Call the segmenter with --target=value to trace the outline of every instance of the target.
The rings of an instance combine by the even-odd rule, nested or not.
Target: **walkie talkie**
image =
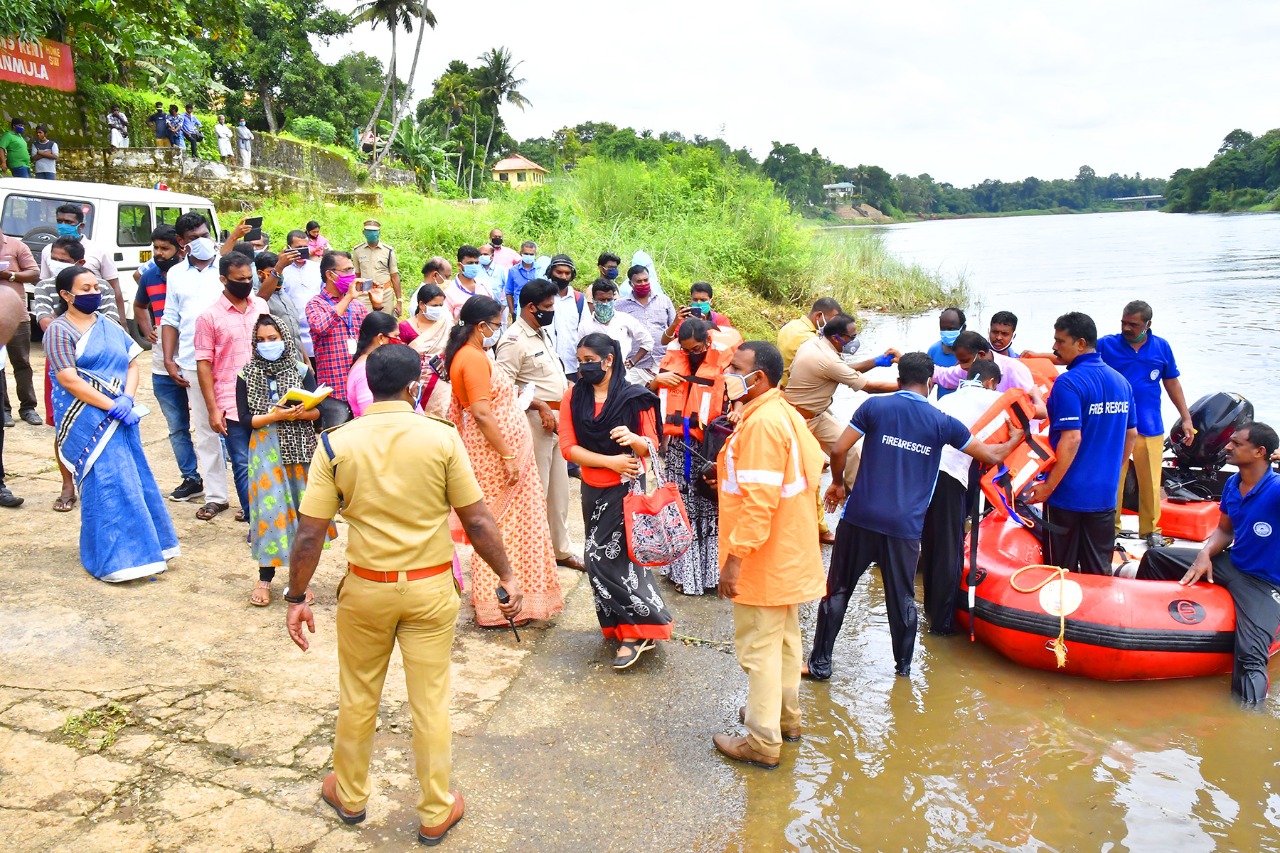
[[[496,598],[500,604],[507,604],[509,600],[509,595],[503,586],[498,586],[496,592]],[[513,618],[508,617],[507,621],[511,627],[516,639],[518,643],[522,642]]]

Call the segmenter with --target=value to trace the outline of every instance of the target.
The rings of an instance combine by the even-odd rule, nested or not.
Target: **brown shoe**
[[[833,546],[836,541],[836,534],[829,530],[828,531],[819,533],[819,544],[825,546]]]
[[[783,729],[781,735],[784,741],[791,742],[797,742],[802,739],[803,731],[802,727],[798,727],[789,730]],[[745,706],[739,708],[739,720],[741,724],[745,725]]]
[[[463,818],[465,807],[464,799],[458,790],[450,792],[454,798],[453,806],[447,818],[441,823],[433,827],[429,827],[421,825],[418,834],[419,843],[429,846],[434,846],[443,841],[448,831]]]
[[[557,565],[581,572],[585,572],[586,568],[582,560],[573,555],[557,560]]]
[[[766,769],[777,769],[780,760],[756,751],[745,736],[732,736],[722,733],[718,733],[713,736],[713,742],[717,750],[728,758],[757,766]]]
[[[338,799],[336,773],[330,773],[323,779],[321,794],[322,800],[334,810],[345,824],[352,825],[358,824],[364,821],[366,817],[366,810],[363,809],[357,812],[348,811],[341,805]]]

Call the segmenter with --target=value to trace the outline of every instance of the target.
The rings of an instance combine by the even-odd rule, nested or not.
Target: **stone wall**
[[[372,182],[386,186],[414,186],[417,178],[412,170],[398,169],[380,165],[379,167],[369,169],[369,178]]]
[[[26,121],[26,138],[31,141],[35,139],[34,129],[37,124],[46,124],[49,128],[50,138],[59,143],[60,149],[70,146],[87,144],[88,140],[84,125],[84,118],[74,93],[4,81],[0,81],[0,118],[3,128],[8,129],[12,118],[19,117]]]
[[[355,189],[357,183],[347,160],[343,157],[318,147],[304,144],[263,133],[256,133],[253,142],[252,163],[255,170],[264,170],[308,181],[313,181],[331,189]]]
[[[258,169],[245,169],[189,157],[172,148],[133,148],[127,149],[63,148],[59,163],[59,177],[68,180],[80,180],[146,188],[162,181],[170,190],[214,198],[240,194],[252,196],[274,196],[298,193],[316,198],[323,195],[331,188],[315,181]]]

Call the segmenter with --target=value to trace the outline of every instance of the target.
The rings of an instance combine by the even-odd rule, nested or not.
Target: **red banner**
[[[21,42],[14,38],[0,37],[0,80],[73,92],[76,88],[70,46],[64,43],[41,39],[35,42]]]

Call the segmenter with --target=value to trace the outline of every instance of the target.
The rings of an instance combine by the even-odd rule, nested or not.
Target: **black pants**
[[[841,519],[838,526],[827,581],[827,594],[819,603],[813,650],[809,657],[810,674],[818,678],[828,678],[832,670],[831,658],[852,591],[863,574],[873,561],[881,568],[896,671],[904,675],[908,673],[914,649],[918,620],[914,595],[914,581],[920,549],[920,540],[896,538],[862,528]]]
[[[31,343],[31,326],[29,319],[19,325],[7,347],[8,358],[12,364],[20,413],[36,410],[38,401],[34,387],[33,372],[30,361]],[[5,389],[0,395],[0,403],[5,413],[13,411]]]
[[[924,594],[924,606],[931,634],[949,634],[954,631],[952,626],[964,560],[964,521],[967,508],[967,485],[946,474],[940,474],[925,518],[920,547],[919,568],[923,578]]]
[[[5,475],[3,461],[4,435],[5,431],[0,424],[0,486],[3,486],[5,482]],[[7,397],[6,378],[4,371],[0,368],[0,396]]]
[[[1077,512],[1046,505],[1045,518],[1047,522],[1063,529],[1062,533],[1046,532],[1045,562],[1075,572],[1108,575],[1112,574],[1112,557],[1115,541],[1115,509],[1096,512]]]
[[[1280,631],[1280,590],[1264,579],[1244,572],[1234,566],[1228,548],[1212,559],[1213,582],[1227,589],[1234,601],[1236,621],[1234,663],[1232,677],[1232,692],[1247,703],[1260,703],[1266,698],[1269,685],[1267,668],[1270,646]],[[1180,580],[1198,555],[1198,549],[1158,547],[1150,549],[1144,554],[1137,573],[1138,579],[1161,580]]]

